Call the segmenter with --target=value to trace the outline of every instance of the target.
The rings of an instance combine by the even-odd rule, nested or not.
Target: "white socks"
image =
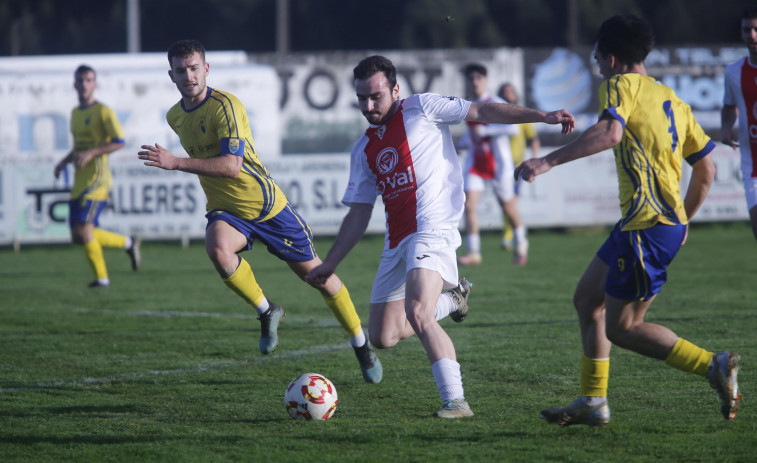
[[[463,399],[464,395],[461,372],[459,363],[447,358],[443,358],[432,364],[432,372],[439,392],[443,401],[459,399]]]
[[[263,301],[256,308],[257,313],[262,315],[264,313],[268,310],[270,306],[268,300],[264,297]]]
[[[581,396],[581,400],[587,405],[593,407],[593,406],[597,406],[605,402],[606,402],[607,398],[605,397],[585,396]]]
[[[470,253],[480,253],[480,234],[466,234],[466,244],[467,248]]]
[[[526,228],[524,225],[520,225],[520,226],[514,229],[514,233],[515,243],[523,243],[527,242],[526,233]]]
[[[351,337],[350,342],[353,348],[354,347],[361,347],[366,344],[367,339],[362,329],[358,335]]]
[[[435,320],[438,321],[446,317],[453,311],[457,309],[456,303],[450,295],[446,293],[441,293],[436,305],[435,310]]]

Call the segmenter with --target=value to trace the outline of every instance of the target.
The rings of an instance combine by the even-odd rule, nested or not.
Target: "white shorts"
[[[757,205],[757,178],[749,176],[744,176],[743,179],[748,212]]]
[[[468,171],[465,175],[464,182],[464,191],[483,191],[485,187],[486,182],[491,181],[494,193],[501,202],[506,202],[512,200],[515,195],[515,183],[513,171],[507,172],[498,171],[491,180],[487,180],[472,172]]]
[[[443,289],[450,289],[458,286],[458,275],[456,250],[461,244],[461,238],[458,229],[446,229],[442,230],[423,230],[410,235],[399,243],[397,247],[383,251],[371,293],[370,303],[381,303],[404,299],[406,278],[409,271],[416,268],[422,268],[437,271],[443,279]]]

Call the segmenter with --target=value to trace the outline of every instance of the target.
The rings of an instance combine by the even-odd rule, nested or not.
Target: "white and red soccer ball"
[[[290,416],[294,419],[317,420],[328,420],[333,414],[337,406],[338,398],[336,389],[331,381],[322,375],[315,373],[306,373],[292,380],[287,387],[285,395],[285,405]]]

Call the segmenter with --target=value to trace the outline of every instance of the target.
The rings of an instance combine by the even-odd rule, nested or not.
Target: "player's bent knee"
[[[628,334],[632,331],[626,327],[620,326],[613,326],[607,325],[605,328],[605,334],[610,342],[622,348],[626,348],[627,349],[631,348],[631,344],[629,344],[629,339]]]
[[[400,338],[392,333],[387,333],[382,331],[374,330],[370,330],[369,335],[371,343],[374,347],[378,349],[382,349],[391,348],[399,342]]]

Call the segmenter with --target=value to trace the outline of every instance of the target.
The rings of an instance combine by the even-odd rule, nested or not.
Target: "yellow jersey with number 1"
[[[692,165],[714,149],[715,145],[692,116],[691,108],[675,95],[673,90],[650,77],[635,73],[616,75],[603,82],[599,89],[599,118],[609,115],[623,124],[623,135],[620,143],[614,147],[614,151],[619,182],[619,196],[622,215],[621,230],[636,230],[649,228],[659,223],[671,225],[688,223],[680,191],[682,158]]]

